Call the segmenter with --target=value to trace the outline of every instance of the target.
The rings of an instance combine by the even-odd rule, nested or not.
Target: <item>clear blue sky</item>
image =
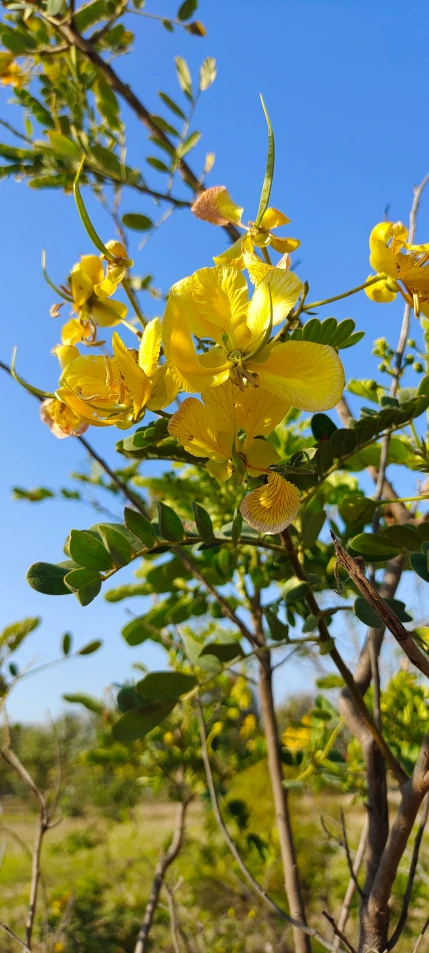
[[[129,16],[137,37],[136,54],[119,59],[117,69],[152,111],[160,112],[156,90],[163,89],[176,97],[174,55],[184,55],[195,75],[203,57],[215,55],[219,74],[214,86],[202,96],[194,127],[202,130],[202,141],[191,155],[191,164],[200,171],[206,151],[216,152],[216,164],[209,183],[226,185],[249,219],[255,214],[265,163],[266,133],[258,95],[262,90],[276,133],[277,160],[273,202],[291,217],[290,233],[301,239],[299,274],[311,283],[311,298],[319,299],[360,283],[369,273],[367,240],[370,228],[382,218],[388,203],[393,218],[407,220],[413,186],[429,169],[429,134],[425,106],[429,28],[426,2],[414,0],[406,17],[401,0],[334,0],[235,0],[201,1],[198,15],[209,31],[205,40],[191,38],[182,30],[169,35],[159,24]],[[83,464],[82,447],[72,439],[56,441],[39,421],[36,403],[5,375],[0,377],[3,463],[0,473],[2,555],[0,627],[28,615],[42,615],[44,627],[30,637],[18,660],[23,665],[37,655],[41,663],[55,657],[63,630],[70,630],[78,644],[102,637],[104,650],[91,658],[78,660],[23,683],[10,703],[11,716],[27,719],[60,710],[62,692],[79,690],[100,692],[106,684],[129,676],[131,663],[139,659],[154,668],[162,664],[161,652],[149,645],[130,650],[118,634],[127,617],[124,603],[109,606],[100,598],[83,610],[74,598],[44,597],[28,588],[25,571],[34,560],[58,561],[69,528],[87,526],[96,519],[90,509],[59,501],[31,505],[11,501],[10,486],[67,485],[69,472]],[[48,191],[36,192],[21,183],[1,181],[2,227],[0,238],[2,313],[1,358],[9,360],[13,344],[18,346],[19,372],[43,388],[55,387],[56,363],[49,350],[58,342],[58,327],[48,313],[53,297],[40,272],[40,249],[47,248],[49,271],[56,282],[63,280],[80,253],[91,250],[78,220],[72,198]],[[151,273],[162,290],[193,270],[208,265],[225,244],[224,233],[177,211],[140,254],[134,249],[138,271]],[[396,342],[401,305],[376,306],[363,295],[338,304],[330,313],[340,318],[352,316],[368,336],[351,352],[343,352],[348,376],[373,375],[375,363],[367,364],[369,343],[382,334]],[[122,463],[112,450],[117,431],[92,431],[90,440],[115,464]],[[129,151],[131,162],[138,163],[146,147],[139,124],[130,118]],[[106,240],[112,232],[106,213],[95,203],[90,203],[91,214]],[[8,105],[10,90],[0,92],[0,116],[18,124],[20,112]],[[128,196],[122,210],[154,213],[149,199]],[[429,192],[420,209],[419,236],[423,241],[429,238]],[[174,16],[176,5],[168,0],[153,0],[146,10]],[[308,671],[296,668],[293,688],[305,687]],[[162,187],[163,179],[155,172],[150,174],[154,188]],[[148,312],[157,314],[156,302],[147,301]],[[186,194],[179,182],[175,192]]]

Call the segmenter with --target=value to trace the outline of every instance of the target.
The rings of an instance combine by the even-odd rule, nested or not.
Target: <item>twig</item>
[[[289,915],[274,901],[260,884],[256,881],[243,859],[230,835],[221,813],[213,778],[208,750],[205,726],[201,701],[198,694],[196,699],[197,713],[199,723],[202,748],[201,755],[204,766],[212,806],[218,826],[227,845],[245,878],[250,884],[255,892],[270,909],[274,914],[318,941],[324,948],[332,951],[334,948],[333,943],[323,936],[317,930],[299,922]]]
[[[340,847],[344,849],[349,870],[350,876],[354,883],[354,886],[362,898],[363,896],[363,892],[358,882],[357,877],[354,871],[354,867],[349,846],[348,841],[345,823],[344,813],[341,809],[340,813],[343,838],[337,836],[328,828],[323,815],[321,815],[321,824],[328,837],[333,839]]]
[[[412,855],[407,883],[403,899],[401,912],[398,921],[397,925],[387,945],[387,950],[392,950],[399,940],[406,923],[411,895],[417,867],[420,847],[429,814],[429,795],[426,795],[424,806],[419,825],[414,842]]]
[[[235,613],[231,608],[226,599],[221,595],[217,591],[205,578],[193,561],[179,545],[175,545],[174,550],[177,554],[185,566],[202,584],[206,589],[218,602],[225,616],[234,623],[245,638],[253,645],[255,644],[254,636],[245,624]]]
[[[13,930],[4,923],[0,921],[0,928],[4,930],[9,937],[19,944],[22,949],[28,953],[32,953],[31,949],[24,940],[23,940],[16,934],[15,934]]]
[[[156,867],[151,892],[146,907],[143,922],[138,935],[134,953],[146,953],[148,947],[147,943],[152,925],[154,916],[159,902],[160,893],[164,882],[166,871],[176,858],[179,853],[183,843],[185,824],[186,811],[192,798],[185,796],[178,806],[177,820],[172,840],[170,846],[166,852],[162,852]]]
[[[334,542],[335,551],[338,562],[346,571],[359,590],[392,634],[411,662],[425,675],[429,678],[429,658],[414,641],[395,614],[386,603],[372,584],[366,577],[357,561],[348,554],[333,532],[331,530],[331,535]]]
[[[429,916],[426,920],[420,933],[416,943],[413,949],[413,953],[418,953],[418,950],[425,933],[429,926]]]
[[[368,816],[366,816],[364,824],[362,828],[360,839],[353,866],[353,874],[350,878],[344,898],[338,922],[338,928],[342,931],[344,931],[348,919],[351,903],[356,889],[357,879],[364,855],[368,836]],[[337,951],[339,944],[339,939],[338,935],[334,941],[334,947]]]
[[[179,938],[179,934],[176,909],[174,897],[174,892],[165,881],[164,886],[166,890],[169,909],[171,936],[174,953],[181,953]]]
[[[322,911],[322,915],[325,917],[332,927],[333,930],[336,935],[344,944],[351,953],[357,953],[355,948],[348,940],[344,934],[339,928],[336,923],[333,917],[326,911]]]

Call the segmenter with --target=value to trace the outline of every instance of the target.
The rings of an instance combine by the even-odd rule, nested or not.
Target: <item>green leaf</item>
[[[188,20],[192,17],[196,10],[198,6],[198,0],[184,0],[184,1],[179,8],[177,15],[178,19],[182,21]]]
[[[112,733],[115,739],[125,743],[134,741],[144,737],[160,723],[165,719],[175,706],[176,700],[169,700],[167,701],[156,701],[132,709],[123,714],[112,726]]]
[[[74,593],[82,606],[89,605],[99,593],[101,589],[102,581],[98,572],[94,570],[84,569],[73,569],[64,578],[65,583]]]
[[[316,686],[323,690],[328,690],[338,688],[342,688],[344,685],[344,681],[340,676],[332,674],[324,676],[316,680]]]
[[[322,529],[326,518],[326,514],[323,510],[320,512],[309,512],[305,509],[302,514],[302,545],[304,549],[310,549],[317,540]]]
[[[130,685],[125,685],[119,691],[117,697],[117,705],[121,713],[124,713],[132,709],[140,706],[142,702],[141,695],[139,695],[135,687]]]
[[[25,89],[20,89],[14,88],[14,95],[35,117],[42,126],[50,129],[55,128],[55,124],[54,120],[48,111],[39,100],[38,100]]]
[[[11,52],[19,56],[28,51],[33,45],[31,37],[28,37],[28,39],[16,30],[3,33],[1,38],[4,46]]]
[[[213,642],[204,646],[200,654],[199,658],[206,656],[214,656],[221,664],[225,664],[231,662],[235,659],[244,657],[244,653],[239,642],[230,642],[220,643]]]
[[[267,123],[268,133],[268,147],[266,168],[264,181],[261,193],[258,211],[256,219],[256,225],[259,225],[263,215],[267,208],[270,197],[274,171],[275,151],[274,135],[268,114],[262,95],[260,95],[261,102]]]
[[[316,440],[329,439],[331,436],[338,428],[328,415],[321,413],[316,413],[311,419],[311,428],[313,435]]]
[[[214,538],[214,533],[211,518],[208,512],[198,503],[194,501],[192,504],[196,525],[200,536],[205,543],[211,543]]]
[[[222,669],[218,660],[212,653],[206,656],[202,654],[203,647],[200,642],[185,634],[182,635],[185,648],[186,655],[191,663],[192,664],[210,673],[217,673]]]
[[[47,5],[47,15],[54,17],[65,11],[65,0],[48,0]]]
[[[69,549],[71,558],[81,566],[90,569],[97,569],[101,571],[106,571],[112,569],[114,565],[110,554],[100,540],[90,532],[77,530],[72,530],[70,536]]]
[[[201,132],[195,130],[183,143],[182,145],[178,147],[178,154],[182,157],[186,155],[196,146],[199,141],[201,137]]]
[[[122,216],[122,221],[125,226],[136,231],[144,231],[153,227],[153,221],[146,215],[135,213],[127,213]]]
[[[107,260],[114,260],[114,256],[105,246],[98,235],[90,219],[88,214],[80,192],[79,183],[80,176],[84,165],[85,157],[83,157],[74,181],[73,188],[74,196],[79,215],[83,225],[89,237],[95,246]]]
[[[95,698],[89,695],[82,693],[68,693],[63,695],[63,699],[68,702],[74,704],[81,704],[88,710],[98,714],[102,714],[104,710],[104,705]]]
[[[358,596],[354,603],[353,610],[356,617],[367,626],[371,628],[383,628],[384,623],[383,622],[374,610],[363,596]]]
[[[79,33],[83,33],[90,27],[106,18],[106,13],[107,13],[105,0],[93,0],[93,2],[83,6],[74,14],[74,24]]]
[[[41,617],[28,617],[5,627],[0,633],[0,659],[6,648],[8,654],[16,651],[28,634],[38,627],[41,621]]]
[[[119,530],[108,524],[99,523],[98,528],[101,535],[102,539],[112,558],[116,566],[122,567],[129,564],[133,557],[132,549],[128,540]]]
[[[157,506],[158,510],[159,524],[160,535],[165,539],[172,542],[179,542],[183,540],[184,534],[183,526],[179,517],[171,507],[164,503],[158,502]]]
[[[371,520],[378,505],[377,501],[375,501],[362,497],[353,497],[344,499],[340,505],[340,512],[346,522],[357,521],[363,521],[367,522]]]
[[[177,116],[183,120],[187,120],[185,114],[181,108],[177,105],[173,99],[163,92],[159,92],[158,94],[164,104]]]
[[[288,579],[284,585],[283,590],[285,597],[287,603],[292,603],[299,600],[304,597],[308,590],[307,583],[300,580],[296,575]]]
[[[243,519],[239,508],[235,508],[231,529],[231,538],[234,548],[236,548],[238,544],[241,535],[243,523]]]
[[[327,722],[331,720],[333,716],[331,712],[325,709],[317,707],[309,709],[308,714],[309,716],[317,720],[321,720]]]
[[[350,543],[350,549],[354,555],[361,555],[369,561],[383,561],[397,555],[401,548],[395,545],[380,533],[371,534],[361,533],[354,537]]]
[[[121,633],[128,645],[133,646],[141,644],[147,640],[160,641],[160,637],[156,627],[146,622],[145,617],[137,617],[133,619],[123,628]]]
[[[64,655],[67,656],[70,654],[71,647],[72,643],[72,638],[70,634],[71,633],[65,633],[63,637],[62,644],[62,650]]]
[[[271,638],[275,641],[281,641],[288,640],[289,626],[281,621],[272,609],[268,607],[265,610],[266,619],[270,630]]]
[[[156,541],[156,533],[150,521],[137,511],[129,507],[125,507],[124,514],[124,518],[125,524],[132,533],[149,549],[153,547]]]
[[[212,57],[207,57],[203,62],[200,68],[199,87],[201,91],[204,91],[212,85],[216,77],[216,60]]]
[[[405,525],[392,525],[383,529],[383,535],[396,546],[410,552],[419,551],[421,544],[421,538],[416,528]]]
[[[98,640],[94,640],[79,650],[77,654],[84,656],[92,654],[96,652],[102,645],[102,641]]]
[[[313,632],[317,628],[318,624],[318,620],[316,616],[312,614],[309,614],[303,623],[301,631],[304,633]]]
[[[72,139],[53,130],[48,132],[48,137],[52,147],[57,155],[68,158],[80,160],[81,158],[81,153],[78,147]]]
[[[26,578],[31,587],[40,593],[52,595],[58,595],[71,594],[71,590],[64,584],[64,578],[69,571],[66,567],[45,562],[36,562],[29,568]]]
[[[193,675],[180,672],[151,672],[138,682],[136,686],[137,692],[141,695],[150,700],[170,700],[177,699],[181,696],[189,692],[197,683],[197,679]]]
[[[178,80],[180,87],[189,100],[193,101],[191,74],[187,62],[182,57],[178,56],[175,59],[176,71]]]
[[[412,568],[417,575],[425,581],[429,583],[429,572],[427,554],[421,553],[416,552],[411,554],[409,558],[410,564]]]
[[[146,158],[147,163],[159,171],[167,173],[170,171],[169,167],[163,162],[159,158],[150,156]]]

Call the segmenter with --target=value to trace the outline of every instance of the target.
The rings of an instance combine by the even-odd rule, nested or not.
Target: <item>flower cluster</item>
[[[290,220],[275,208],[265,208],[257,223],[241,224],[242,212],[222,186],[207,191],[194,205],[195,215],[219,225],[231,222],[241,225],[245,235],[225,253],[215,258],[215,267],[203,268],[172,286],[163,319],[154,318],[140,331],[126,321],[128,306],[112,297],[121,286],[133,304],[126,275],[133,263],[120,241],[107,242],[103,255],[87,254],[73,267],[66,284],[56,291],[72,306],[72,315],[62,327],[61,342],[54,350],[61,367],[58,389],[42,403],[41,416],[57,437],[81,435],[88,426],[127,428],[141,421],[146,409],[157,412],[171,405],[180,391],[188,395],[169,419],[168,430],[190,455],[204,460],[207,468],[221,483],[229,479],[238,487],[249,477],[254,484],[241,503],[242,517],[260,533],[279,533],[296,517],[300,506],[300,491],[274,468],[280,463],[279,455],[267,438],[291,408],[313,412],[329,409],[339,401],[344,385],[344,371],[336,350],[330,346],[291,338],[283,333],[295,319],[294,310],[305,288],[290,267],[290,254],[300,243],[295,239],[277,237],[272,231]],[[139,348],[128,348],[115,329],[110,353],[93,352],[106,343],[97,339],[98,328],[108,329],[122,323],[137,335]],[[267,247],[282,255],[276,266],[271,263]],[[246,270],[254,287],[252,295],[242,271]],[[89,354],[81,353],[77,345],[92,349]],[[59,315],[61,305],[55,305],[52,314]]]
[[[379,223],[372,229],[369,240],[370,250],[370,264],[381,280],[374,283],[366,289],[367,295],[374,301],[383,303],[393,301],[398,291],[414,309],[417,318],[421,312],[429,318],[429,244],[408,244],[408,229],[400,222],[396,223],[385,221]],[[369,278],[376,277],[370,274]]]

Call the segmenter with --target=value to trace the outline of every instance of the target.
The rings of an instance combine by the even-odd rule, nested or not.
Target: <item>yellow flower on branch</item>
[[[40,415],[42,420],[50,429],[55,436],[60,439],[70,436],[80,436],[87,430],[88,424],[66,404],[55,397],[43,401],[40,406]]]
[[[278,237],[273,233],[274,229],[290,223],[289,218],[280,211],[272,207],[268,207],[263,214],[259,223],[250,221],[246,227],[242,222],[243,209],[234,203],[226,187],[216,186],[202,192],[194,203],[191,210],[197,218],[221,226],[233,224],[245,230],[245,235],[234,243],[227,251],[214,258],[215,264],[229,264],[241,270],[245,268],[245,255],[253,252],[254,247],[263,248],[270,246],[282,255],[289,254],[297,249],[301,243],[298,239],[286,237]]]
[[[4,86],[9,85],[20,88],[25,84],[27,78],[15,61],[14,55],[11,53],[2,52],[0,55],[0,85]]]
[[[269,467],[278,462],[280,458],[276,450],[263,437],[271,432],[283,418],[290,405],[267,391],[255,389],[248,385],[241,390],[228,380],[215,389],[211,388],[202,393],[203,403],[193,396],[185,399],[168,423],[168,430],[191,455],[207,458],[206,467],[222,483],[237,472],[241,483],[240,472],[236,469],[238,465],[251,476],[267,475],[267,484],[254,490],[244,497],[241,506],[242,515],[250,525],[262,533],[278,533],[288,525],[297,514],[300,506],[300,496],[297,488],[278,474],[270,471]],[[245,436],[238,437],[244,430]]]
[[[161,321],[155,318],[144,331],[139,353],[133,349],[128,349],[117,333],[112,334],[113,356],[81,356],[75,347],[57,347],[55,351],[63,368],[56,396],[74,412],[85,423],[100,426],[114,425],[121,429],[126,429],[142,419],[146,406],[155,409],[151,401],[153,379],[158,381],[157,407],[169,405],[178,389],[165,383],[167,367],[157,367],[160,345]],[[164,389],[158,384],[164,382]]]
[[[328,346],[305,341],[288,341],[282,344],[270,339],[272,327],[279,325],[291,311],[302,289],[300,279],[292,272],[272,268],[258,284],[249,303],[247,284],[243,275],[233,267],[204,268],[172,288],[166,308],[163,330],[164,350],[169,368],[182,390],[193,393],[217,386],[230,379],[241,388],[246,380],[253,386],[263,388],[295,408],[314,412],[331,408],[339,401],[344,385],[344,371],[336,351]],[[199,354],[194,345],[194,336],[205,350]]]
[[[109,262],[105,275],[103,263],[97,255],[86,255],[81,257],[80,262],[74,266],[69,278],[69,283],[75,311],[82,330],[81,340],[88,338],[87,329],[91,324],[106,327],[115,326],[127,316],[127,307],[123,302],[109,300],[116,290],[125,273],[124,269],[118,266],[109,270]],[[70,337],[69,321],[64,330],[67,338]],[[63,340],[63,344],[70,341]]]
[[[408,229],[400,222],[380,222],[372,230],[369,241],[370,249],[370,263],[376,273],[380,275],[380,283],[376,283],[367,289],[368,296],[377,301],[390,301],[395,298],[397,291],[401,291],[406,300],[413,306],[417,318],[421,312],[429,317],[429,243],[417,245],[408,243]]]

